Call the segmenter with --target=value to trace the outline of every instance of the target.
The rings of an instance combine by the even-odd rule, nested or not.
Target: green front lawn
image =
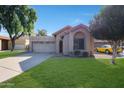
[[[23,50],[15,50],[12,52],[9,50],[5,51],[0,51],[0,59],[3,58],[14,56],[15,56],[24,52]]]
[[[97,60],[92,58],[70,58],[58,57],[54,57],[47,60],[41,64],[27,71],[20,75],[5,82],[1,83],[0,82],[0,87],[45,87],[49,88],[53,87],[57,88],[70,87],[76,88],[75,87],[81,88],[79,87],[124,87],[124,59],[117,59],[117,65],[113,65],[109,63],[109,60],[105,59],[101,59]]]

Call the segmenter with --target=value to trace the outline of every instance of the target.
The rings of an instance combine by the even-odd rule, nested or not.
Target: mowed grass
[[[97,60],[93,58],[75,58],[57,57],[53,57],[45,61],[41,64],[29,70],[18,76],[7,81],[6,82],[0,83],[0,87],[15,87],[22,88],[33,87],[42,88],[40,87],[49,88],[84,88],[82,87],[91,88],[97,88],[101,87],[103,88],[108,87],[106,88],[115,87],[124,87],[124,59],[116,59],[117,63],[116,65],[112,65],[112,64],[108,62],[111,60],[103,59],[99,59]]]
[[[15,56],[24,52],[23,50],[15,50],[12,52],[9,50],[5,51],[0,51],[0,59],[8,57]]]

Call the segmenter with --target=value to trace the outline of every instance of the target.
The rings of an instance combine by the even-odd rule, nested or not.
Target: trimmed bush
[[[78,56],[82,53],[78,50],[75,50],[74,53],[75,56]]]
[[[82,56],[85,57],[89,57],[89,53],[85,51],[83,53],[82,51]]]

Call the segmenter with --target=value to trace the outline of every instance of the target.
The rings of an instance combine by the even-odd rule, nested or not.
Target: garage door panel
[[[50,42],[48,43],[38,42],[34,42],[33,45],[33,52],[38,52],[51,53],[55,52],[55,43]]]
[[[24,49],[25,49],[25,46],[24,45],[20,45],[16,44],[15,47],[15,49],[19,50]]]

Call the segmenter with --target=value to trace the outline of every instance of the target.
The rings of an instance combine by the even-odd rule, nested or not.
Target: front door
[[[59,53],[63,53],[63,41],[61,39],[59,42]]]
[[[7,50],[8,48],[8,41],[6,40],[2,40],[2,50]]]

